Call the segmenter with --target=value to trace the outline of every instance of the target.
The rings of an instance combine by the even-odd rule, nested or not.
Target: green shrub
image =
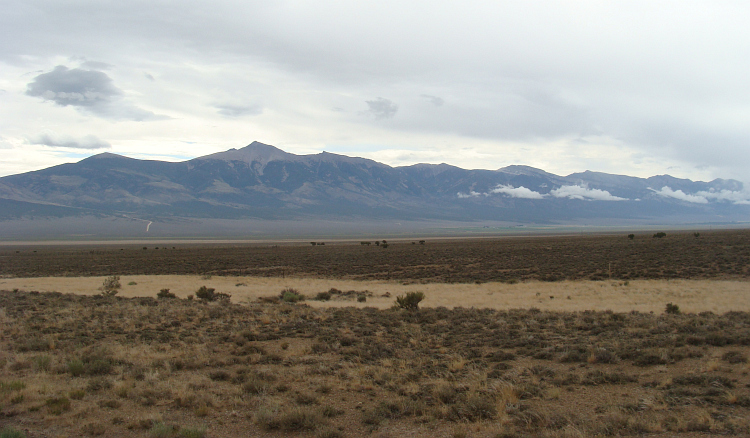
[[[662,232],[658,232],[653,235],[654,238],[661,238],[666,237],[666,233]]]
[[[184,427],[186,428],[181,428],[179,432],[179,436],[186,438],[204,438],[206,435],[206,427]]]
[[[26,438],[26,434],[22,431],[20,431],[10,426],[7,426],[0,430],[0,438]]]
[[[407,292],[406,295],[398,296],[396,299],[395,307],[408,310],[418,310],[418,305],[425,297],[424,292]]]
[[[43,355],[35,356],[32,360],[35,366],[38,371],[48,371],[50,367],[51,361],[51,357],[47,354]]]
[[[169,425],[159,422],[154,423],[149,432],[152,437],[159,438],[166,438],[171,436],[177,431],[175,426]]]
[[[665,313],[670,314],[674,314],[676,315],[681,313],[681,312],[678,305],[672,303],[668,303],[665,309]]]
[[[23,381],[9,381],[7,382],[0,382],[0,393],[10,392],[15,391],[19,391],[25,389],[26,385]]]
[[[291,288],[287,288],[281,291],[280,298],[283,302],[295,303],[305,300],[305,296],[297,291],[296,289]]]

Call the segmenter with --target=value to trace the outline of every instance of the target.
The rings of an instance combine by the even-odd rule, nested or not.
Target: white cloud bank
[[[481,196],[488,196],[492,194],[503,194],[514,198],[527,199],[544,199],[548,197],[577,199],[582,200],[613,201],[625,201],[629,199],[615,196],[604,190],[594,189],[576,185],[564,186],[551,190],[549,194],[542,194],[527,188],[523,186],[515,187],[508,185],[499,185],[488,193],[479,193],[472,190],[469,194],[461,193],[457,194],[458,198],[469,198]]]
[[[566,198],[584,200],[616,201],[624,201],[629,199],[615,196],[610,194],[608,191],[596,189],[590,189],[586,187],[575,185],[571,186],[564,186],[550,191],[551,195],[558,198]]]
[[[660,196],[664,197],[668,197],[692,203],[707,204],[711,200],[729,202],[739,205],[750,205],[750,193],[743,191],[733,191],[724,189],[719,191],[712,190],[708,191],[700,191],[693,194],[688,194],[680,190],[672,190],[669,186],[664,186],[661,190],[650,189]]]
[[[499,185],[494,189],[489,192],[493,194],[498,193],[505,194],[515,198],[532,199],[543,199],[544,195],[522,186],[515,188],[509,185]]]
[[[687,194],[681,190],[672,190],[669,186],[664,186],[661,190],[657,190],[651,189],[659,196],[672,198],[692,203],[704,204],[708,203],[708,199],[703,196]]]
[[[742,191],[732,191],[724,189],[720,191],[700,191],[695,194],[701,196],[707,199],[711,199],[719,201],[727,201],[735,203],[733,204],[746,205],[750,205],[750,193]]]

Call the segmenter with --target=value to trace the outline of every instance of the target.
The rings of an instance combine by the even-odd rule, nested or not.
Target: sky
[[[370,158],[393,166],[442,162],[470,169],[495,169],[514,164],[530,165],[562,176],[587,170],[644,177],[665,174],[697,180],[729,178],[750,182],[750,3],[742,1],[541,0],[497,1],[211,1],[4,0],[0,21],[0,176],[20,173],[110,152],[136,158],[180,161],[261,141],[298,155],[328,152]]]

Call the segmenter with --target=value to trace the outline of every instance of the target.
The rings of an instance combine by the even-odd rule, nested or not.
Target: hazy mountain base
[[[342,220],[308,219],[286,220],[242,219],[156,218],[150,220],[130,217],[98,215],[84,215],[64,217],[43,217],[0,221],[0,242],[59,240],[65,241],[185,239],[271,240],[290,239],[359,239],[445,237],[574,233],[648,230],[665,227],[674,230],[728,229],[747,228],[748,222],[730,222],[702,221],[700,216],[662,218],[658,221],[652,220],[624,220],[615,221],[603,219],[580,222],[572,221],[553,224],[523,224],[519,222],[497,221],[482,221],[468,222],[429,220],[408,221],[404,220]]]

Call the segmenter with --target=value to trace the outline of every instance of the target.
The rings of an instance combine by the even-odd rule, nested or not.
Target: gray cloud
[[[394,117],[399,108],[397,104],[388,99],[378,97],[377,99],[373,100],[366,101],[368,108],[367,113],[372,115],[378,120],[386,119]]]
[[[170,87],[148,90],[154,103],[171,99],[168,90],[206,103],[216,91],[233,93],[248,82],[235,80],[238,75],[264,84],[263,96],[275,104],[274,126],[314,119],[293,139],[286,129],[275,130],[290,143],[313,145],[334,141],[332,131],[364,144],[381,143],[384,137],[393,143],[430,144],[439,135],[476,138],[497,148],[497,155],[487,158],[493,165],[507,157],[506,142],[549,142],[549,153],[536,157],[542,162],[554,162],[565,153],[578,171],[587,168],[599,144],[586,145],[586,154],[569,153],[558,148],[564,140],[595,135],[623,148],[625,156],[641,153],[664,167],[679,163],[682,176],[704,175],[746,177],[750,158],[750,135],[746,112],[750,92],[745,85],[750,59],[740,56],[750,44],[750,8],[742,2],[695,2],[684,9],[642,0],[617,0],[601,3],[546,2],[542,15],[533,2],[471,2],[469,6],[456,2],[250,2],[184,0],[179,9],[166,0],[85,3],[44,0],[5,0],[0,18],[0,62],[36,69],[53,59],[79,54],[117,64],[118,72],[148,70]],[[340,106],[353,114],[361,107],[361,96],[387,95],[398,104],[398,117],[388,108],[365,111],[376,119],[393,118],[370,137],[359,128],[362,118],[327,120],[297,114]],[[109,95],[110,103],[74,107],[106,118],[145,117],[149,115],[111,109],[124,98]],[[438,111],[421,111],[439,95],[450,101]],[[621,156],[604,159],[608,172],[620,167]],[[185,104],[178,111],[199,113],[200,105]],[[107,67],[84,63],[81,68],[103,72]],[[193,69],[201,73],[193,78],[176,72]],[[16,80],[5,66],[3,80]],[[65,103],[65,95],[52,95]]]
[[[215,105],[215,107],[218,111],[217,112],[221,115],[228,117],[233,117],[252,116],[262,114],[263,108],[257,105],[238,105],[224,104],[222,105]]]
[[[424,98],[430,101],[431,104],[437,107],[443,106],[445,100],[440,97],[431,95],[423,94],[420,97]]]
[[[26,95],[38,97],[64,107],[71,106],[104,118],[119,120],[133,120],[138,121],[164,119],[166,117],[157,115],[152,112],[141,109],[121,98],[123,93],[106,73],[95,70],[87,70],[79,68],[70,69],[65,66],[58,65],[51,72],[39,74],[27,86]]]
[[[37,75],[32,82],[28,84],[26,94],[30,96],[39,97],[53,102],[61,106],[97,107],[107,104],[123,93],[114,85],[112,79],[105,73],[93,70],[85,70],[77,68],[71,70],[64,66],[59,65],[50,72]]]
[[[60,136],[48,133],[44,133],[36,136],[30,137],[26,140],[31,144],[35,144],[53,147],[60,147],[78,149],[85,149],[89,150],[98,149],[111,149],[111,144],[93,135],[89,135],[79,138],[75,138],[68,136]]]

